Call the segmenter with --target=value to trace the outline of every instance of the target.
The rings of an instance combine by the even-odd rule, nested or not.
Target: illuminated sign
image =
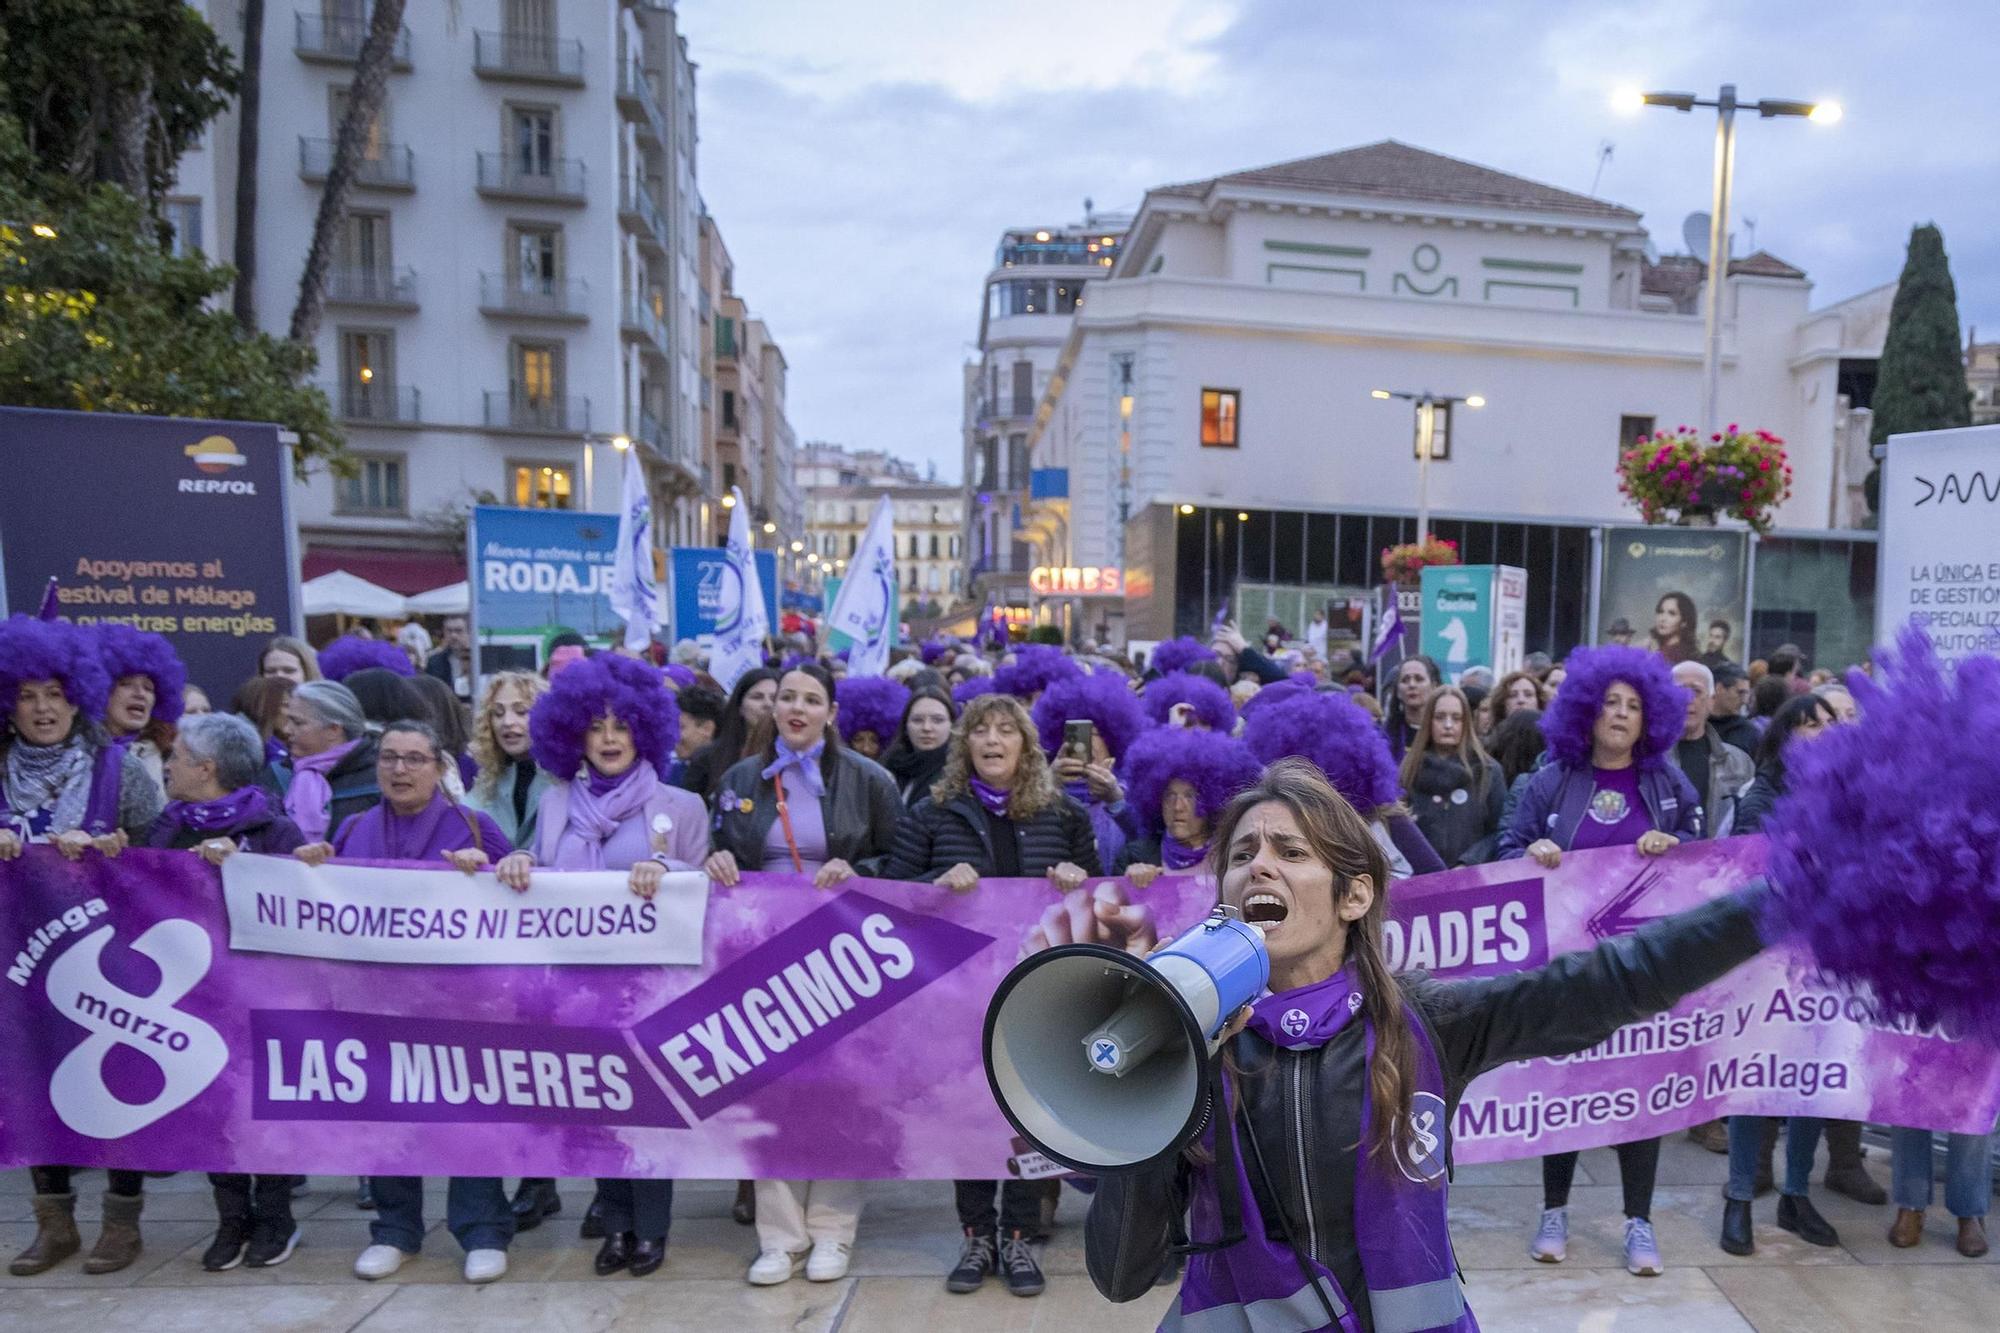
[[[1034,567],[1029,576],[1030,587],[1038,595],[1064,595],[1069,594],[1122,596],[1124,591],[1123,573],[1118,567]]]

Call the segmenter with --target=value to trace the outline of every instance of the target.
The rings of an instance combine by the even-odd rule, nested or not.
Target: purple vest
[[[1441,1069],[1421,1021],[1411,1016],[1419,1072],[1406,1151],[1393,1172],[1365,1158],[1358,1163],[1353,1214],[1363,1231],[1358,1237],[1374,1333],[1477,1333],[1479,1327],[1466,1305],[1447,1226],[1448,1117]],[[1224,1248],[1191,1254],[1178,1301],[1158,1327],[1164,1333],[1305,1333],[1311,1329],[1358,1333],[1361,1327],[1334,1273],[1304,1253],[1270,1240],[1249,1185],[1245,1151],[1254,1151],[1233,1119],[1224,1127],[1236,1151],[1214,1155],[1215,1127],[1204,1136],[1212,1158],[1194,1168],[1189,1233],[1195,1242],[1213,1244],[1225,1236],[1217,1163],[1234,1158],[1234,1187],[1241,1202],[1243,1239]],[[1254,1007],[1251,1029],[1277,1045],[1294,1048],[1322,1045],[1360,1014],[1359,997],[1345,971],[1319,984],[1265,997]],[[1372,1111],[1363,1088],[1362,1136],[1368,1140]],[[1366,1034],[1368,1056],[1375,1054],[1372,1028]]]

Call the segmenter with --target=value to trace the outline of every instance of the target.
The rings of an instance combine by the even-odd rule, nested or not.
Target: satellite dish
[[[1682,236],[1690,254],[1700,256],[1708,254],[1712,221],[1711,214],[1705,211],[1699,211],[1689,215],[1683,223]]]
[[[1657,267],[1660,260],[1660,254],[1655,243],[1648,237],[1645,242],[1642,253],[1645,261],[1649,266]]]

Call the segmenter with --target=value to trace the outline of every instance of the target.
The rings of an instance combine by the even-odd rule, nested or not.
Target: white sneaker
[[[797,1274],[806,1262],[806,1253],[791,1254],[781,1250],[763,1250],[748,1269],[747,1280],[751,1285],[768,1286],[782,1284]]]
[[[354,1263],[354,1273],[359,1278],[372,1281],[387,1277],[395,1273],[414,1256],[407,1253],[392,1245],[382,1244],[372,1244],[361,1252]]]
[[[1564,1262],[1566,1255],[1567,1225],[1566,1208],[1554,1208],[1543,1211],[1537,1233],[1530,1244],[1530,1257],[1539,1262],[1555,1264]]]
[[[464,1279],[467,1283],[480,1284],[492,1282],[504,1276],[508,1267],[508,1253],[502,1249],[474,1249],[466,1253],[463,1270]]]
[[[805,1269],[807,1280],[815,1282],[827,1282],[837,1280],[847,1275],[850,1259],[850,1248],[848,1244],[830,1240],[818,1240],[813,1244]]]

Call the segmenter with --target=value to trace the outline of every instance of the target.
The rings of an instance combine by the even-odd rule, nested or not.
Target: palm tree
[[[233,299],[234,316],[246,331],[256,331],[255,286],[257,265],[256,250],[256,220],[258,205],[258,145],[261,92],[261,56],[265,0],[245,0],[239,83],[239,126],[235,207],[234,264],[236,275]]]

